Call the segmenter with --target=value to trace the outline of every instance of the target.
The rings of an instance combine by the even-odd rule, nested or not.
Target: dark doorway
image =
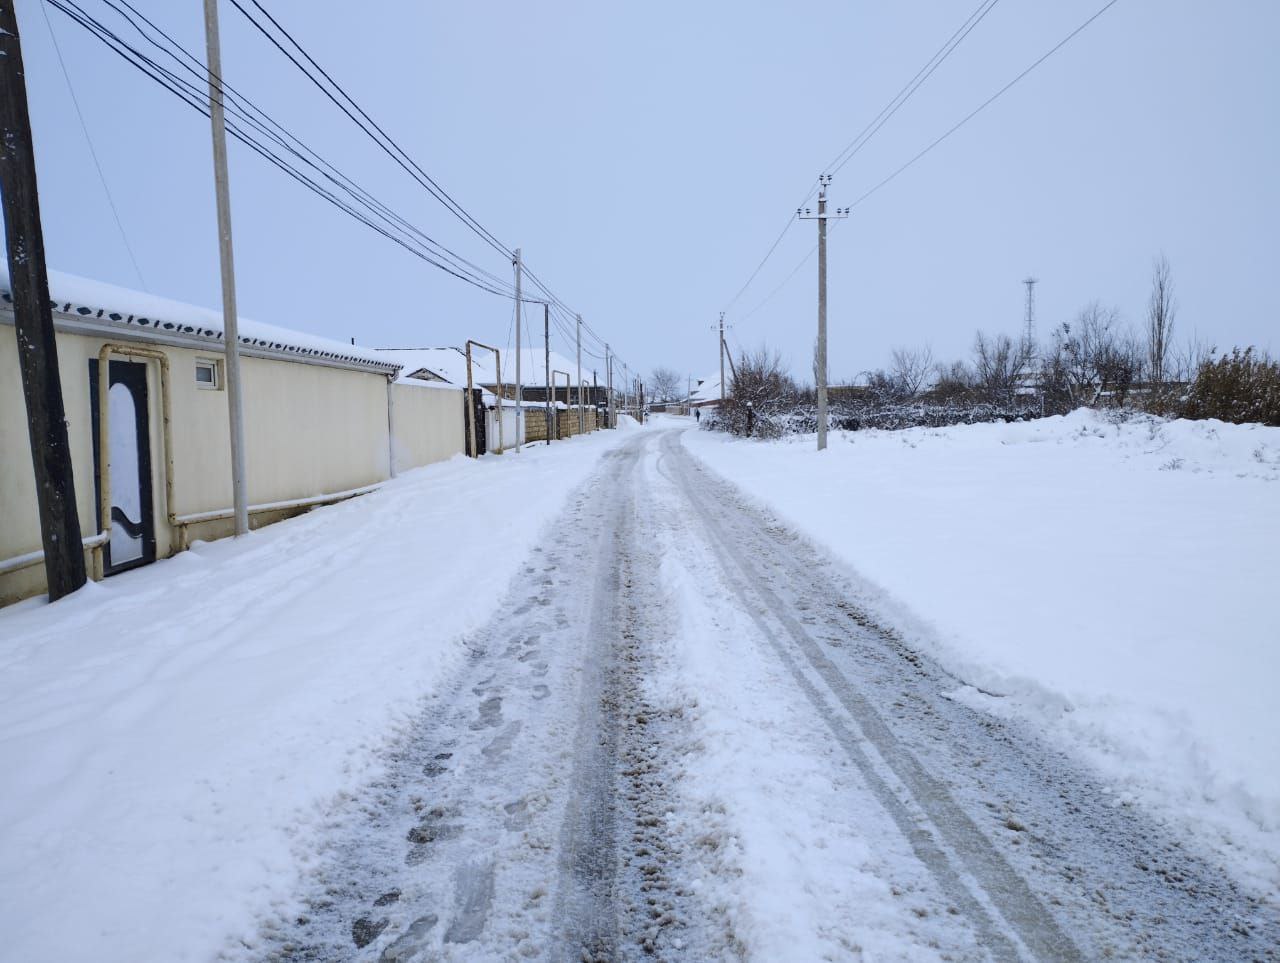
[[[111,575],[152,562],[156,557],[146,364],[110,359],[108,395],[108,453],[111,507],[111,534],[109,543],[104,548],[104,575]],[[95,480],[95,512],[100,532],[102,527],[101,504],[102,455],[99,440],[98,361],[94,359],[89,362]]]
[[[469,400],[464,404],[464,446],[467,454],[471,454],[470,430],[472,421],[475,422],[476,457],[487,452],[487,418],[482,389],[472,389]],[[464,390],[464,398],[469,394]]]

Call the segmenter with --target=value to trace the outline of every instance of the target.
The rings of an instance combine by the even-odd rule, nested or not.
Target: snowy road
[[[321,850],[308,856],[308,890],[244,952],[258,959],[793,959],[906,958],[997,959],[1272,959],[1280,942],[1277,905],[1246,893],[1137,809],[1115,799],[1067,758],[1015,722],[986,716],[951,697],[964,682],[944,673],[891,630],[869,623],[842,569],[695,461],[674,431],[645,431],[609,453],[529,560],[490,625],[470,640],[470,659],[397,744],[384,779],[340,807]]]

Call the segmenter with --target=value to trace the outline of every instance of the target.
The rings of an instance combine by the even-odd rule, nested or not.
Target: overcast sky
[[[734,350],[769,344],[806,378],[816,325],[816,264],[811,260],[784,285],[817,237],[814,222],[794,223],[752,286],[729,306],[818,174],[972,12],[978,0],[602,3],[261,0],[435,179],[507,245],[522,247],[531,266],[639,371],[663,364],[700,377],[717,366],[715,322],[726,306]],[[1097,298],[1134,324],[1142,320],[1153,257],[1168,255],[1177,288],[1179,337],[1279,349],[1280,99],[1280,4],[1270,0],[1124,0],[919,163],[859,205],[830,239],[830,373],[839,381],[885,363],[892,346],[929,343],[940,359],[968,355],[975,329],[1017,332],[1025,309],[1022,277],[1034,274],[1041,333]],[[38,0],[18,0],[49,262],[58,269],[216,308],[220,299],[208,121],[123,62],[58,11],[46,8],[145,285],[126,252],[89,153]],[[423,346],[511,340],[511,302],[456,281],[338,212],[235,143],[230,168],[241,311],[245,316],[373,346]],[[832,205],[852,203],[1092,15],[1104,0],[1002,0],[892,120],[834,179]],[[427,232],[493,272],[509,277],[510,267],[392,164],[226,3],[222,4],[224,72],[229,82]],[[132,0],[138,8],[203,58],[201,0]],[[78,1],[109,24],[122,24],[102,0]]]

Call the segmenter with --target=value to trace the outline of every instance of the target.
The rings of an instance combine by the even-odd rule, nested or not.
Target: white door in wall
[[[153,561],[155,554],[147,380],[145,363],[111,360],[109,364],[109,385],[107,397],[107,456],[105,466],[99,448],[98,371],[96,360],[90,363],[96,491],[100,494],[105,470],[110,490],[110,538],[104,552],[104,574],[109,575]],[[100,495],[94,499],[100,509]]]

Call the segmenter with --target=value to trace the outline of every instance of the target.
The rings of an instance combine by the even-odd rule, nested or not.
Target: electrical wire
[[[882,111],[827,166],[828,173],[835,174],[844,167],[897,112],[990,12],[1000,0],[983,0],[964,23],[960,26],[934,55],[898,93]]]
[[[1120,0],[1110,0],[1092,15],[1001,88],[932,142],[849,205],[850,210],[859,205],[888,184],[942,143],[1066,45]],[[813,257],[817,250],[816,244],[776,288],[740,319],[745,320],[755,314],[775,297]],[[832,232],[842,222],[836,221],[831,227]]]
[[[237,0],[231,0],[232,5],[270,42],[285,56],[354,123],[390,157],[421,185],[483,240],[509,260],[514,254],[445,191],[369,115],[346,91],[257,0],[249,0],[253,5],[306,61],[317,71],[332,88],[327,87],[291,53],[283,45],[274,35]],[[342,97],[341,102],[333,91]]]
[[[1120,0],[1110,0],[1107,3],[1044,54],[957,123],[881,181],[850,204],[849,209],[857,206],[881,189],[947,139],[1077,36]]]
[[[248,0],[289,43],[328,83],[380,136],[381,140],[355,118],[314,75],[309,71],[237,0],[231,0],[232,4],[247,19],[369,136],[390,155],[393,151],[402,167],[407,163],[426,182],[425,186],[439,199],[447,200],[447,205],[474,230],[507,256],[512,258],[513,252],[459,205],[372,119],[346,91],[257,0]],[[576,317],[577,313],[561,299],[525,264],[525,271],[538,289],[542,291],[551,302]],[[582,328],[603,347],[607,344],[599,335],[584,322]]]
[[[98,174],[107,201],[120,234],[122,242],[143,290],[150,291],[129,240],[117,207],[114,200],[94,145],[59,44],[45,5],[41,2],[40,7],[59,64],[84,136],[88,150]]]
[[[361,203],[374,205],[383,216],[388,217],[435,249],[438,254],[500,286],[504,284],[504,280],[458,255],[400,217],[362,188],[357,185],[313,151],[236,89],[218,78],[224,95],[230,94],[233,101],[244,105],[250,113],[241,115],[258,129],[296,155],[296,151],[279,140],[277,132],[315,159],[326,169],[324,173],[327,179],[333,180],[332,174],[338,177],[344,190],[350,193],[353,189],[360,195],[358,199]],[[103,1],[129,23],[143,39],[165,54],[202,84],[206,83],[209,73],[206,65],[184,48],[170,35],[139,11],[127,0],[119,0],[135,16],[166,41],[169,46],[159,43],[113,0]],[[203,87],[196,87],[188,82],[187,85],[197,97],[203,97]],[[266,130],[258,120],[259,116],[272,129]],[[300,158],[313,167],[306,158]]]
[[[933,55],[846,147],[839,152],[826,167],[833,174],[845,166],[905,103],[995,6],[1000,0],[983,0],[980,4]],[[786,223],[764,256],[741,287],[724,307],[725,312],[729,312],[750,286],[773,255],[795,222],[795,218],[789,215]],[[801,207],[811,199],[819,185],[819,181],[815,179],[797,206]]]
[[[212,78],[222,90],[227,111],[227,133],[299,183],[356,220],[441,270],[486,292],[514,300],[513,285],[436,241],[319,155],[249,99],[220,78]],[[447,192],[379,125],[258,0],[248,0],[270,27],[237,0],[231,0],[236,9],[355,124],[438,201],[506,259],[512,258],[512,251]],[[87,12],[76,0],[46,0],[131,65],[206,117],[210,113],[205,99],[210,75],[207,66],[127,0],[102,0],[150,45],[172,60],[191,80],[156,61]],[[553,307],[560,335],[576,343],[576,313],[531,271],[527,272]],[[609,346],[597,332],[584,322],[581,327],[584,335],[606,350]],[[604,361],[601,356],[584,346],[584,354]],[[531,298],[521,298],[527,303],[539,303]]]
[[[512,292],[495,277],[461,258],[401,218],[343,175],[235,91],[224,85],[224,100],[229,92],[227,132],[288,175],[357,220],[421,258],[461,280],[494,294],[509,298]],[[74,0],[47,0],[55,7],[86,29],[126,61],[177,96],[202,115],[208,116],[208,107],[199,88],[149,57],[89,14]],[[338,197],[270,149],[240,124],[247,124],[326,177],[374,215],[393,222],[391,228]],[[126,17],[139,33],[159,49],[165,49],[108,0],[108,5]],[[397,222],[401,232],[415,234],[435,250],[425,252],[420,245],[396,232]],[[270,130],[264,123],[237,105],[237,100],[248,105],[281,133]],[[282,140],[281,134],[295,142],[319,162],[313,162]],[[160,31],[187,58],[199,65],[196,59]],[[172,50],[165,50],[166,54],[181,63]]]

